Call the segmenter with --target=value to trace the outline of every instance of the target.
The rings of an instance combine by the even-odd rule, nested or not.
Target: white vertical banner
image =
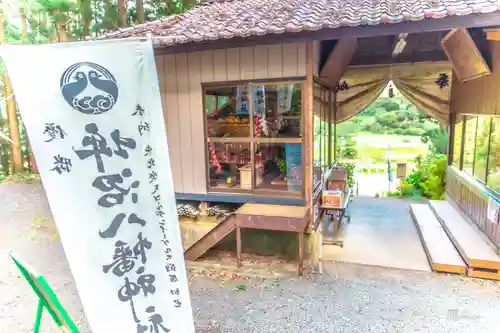
[[[254,116],[257,114],[263,117],[267,116],[266,115],[266,106],[265,93],[265,89],[264,85],[259,85],[257,86],[252,86],[252,96],[253,112]]]
[[[281,114],[287,113],[290,111],[293,92],[294,84],[289,84],[287,85],[280,85],[277,87],[278,101],[278,114],[283,115]]]
[[[179,228],[161,101],[152,45],[150,41],[129,40],[38,45],[2,46],[1,51],[30,140],[59,233],[87,316],[94,333],[147,333],[151,332],[194,333],[194,327]]]
[[[236,111],[239,113],[247,114],[249,113],[249,109],[248,86],[238,86],[237,89],[237,101],[236,105],[237,109]]]

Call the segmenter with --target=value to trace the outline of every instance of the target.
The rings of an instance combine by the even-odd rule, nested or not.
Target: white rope
[[[13,96],[14,98],[14,93],[13,93],[7,97],[2,99],[2,102],[6,101],[12,98]]]

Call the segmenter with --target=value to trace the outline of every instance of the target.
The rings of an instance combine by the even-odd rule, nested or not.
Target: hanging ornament
[[[260,114],[256,114],[254,118],[254,128],[255,126],[254,135],[256,137],[260,137],[263,132],[265,136],[269,136],[269,130],[268,126],[267,121],[264,116],[266,115],[262,116]]]
[[[212,142],[210,143],[209,144],[209,150],[211,157],[211,165],[220,173],[222,170],[222,168],[216,153],[215,145],[216,144]],[[209,136],[213,135],[212,134],[212,130],[210,128],[208,131]]]
[[[347,90],[349,89],[349,85],[348,85],[347,81],[343,80],[337,84],[336,91],[338,92],[342,91]]]
[[[449,76],[445,73],[440,73],[438,77],[435,82],[440,88],[441,89],[442,89],[449,86]]]

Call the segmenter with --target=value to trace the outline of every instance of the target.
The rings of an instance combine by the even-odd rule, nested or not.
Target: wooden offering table
[[[342,223],[345,217],[350,223],[350,216],[346,214],[347,207],[351,199],[351,189],[347,189],[343,196],[341,205],[338,207],[326,207],[322,205],[320,208],[323,210],[328,217],[326,225],[325,225],[323,234],[324,238],[323,242],[324,244],[337,245],[343,247],[343,240],[337,240]],[[332,229],[330,232],[330,228]]]
[[[236,226],[237,260],[238,267],[241,267],[241,253],[242,249],[241,234],[241,228],[291,232],[295,232],[297,236],[298,250],[297,248],[298,270],[298,275],[302,277],[303,269],[304,233],[308,224],[307,211],[307,207],[295,206],[288,206],[246,203],[234,213]]]

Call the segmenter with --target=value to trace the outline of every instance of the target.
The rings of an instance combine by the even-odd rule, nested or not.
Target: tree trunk
[[[29,39],[27,29],[27,16],[26,12],[27,4],[26,0],[23,0],[20,6],[20,10],[21,24],[20,28],[21,30],[21,37],[23,42],[28,43],[29,43]],[[24,129],[24,131],[28,148],[28,161],[30,168],[31,172],[38,172],[32,149],[27,136],[26,129]]]
[[[79,14],[80,18],[80,22],[82,30],[82,36],[81,34],[82,39],[84,39],[89,36],[91,32],[92,16],[92,5],[90,0],[84,0],[80,1],[80,9]]]
[[[9,159],[8,154],[9,146],[9,142],[4,140],[3,140],[0,135],[0,156],[1,170],[4,174],[8,174],[10,173],[9,166]],[[3,42],[4,36],[4,27],[3,12],[1,8],[0,9],[0,36],[1,38],[0,43]],[[2,133],[4,122],[4,121],[1,109],[0,112],[0,133]]]
[[[136,8],[137,22],[140,24],[145,22],[145,20],[144,5],[143,0],[136,0]]]
[[[125,27],[127,23],[127,4],[125,0],[118,0],[118,21],[119,27]]]
[[[4,98],[7,98],[6,102],[7,118],[8,130],[10,139],[14,142],[11,143],[11,149],[12,167],[13,173],[19,173],[24,171],[23,162],[20,144],[20,136],[19,125],[17,117],[16,103],[12,88],[7,73],[4,76],[4,89],[5,93]]]
[[[58,11],[57,9],[52,11],[52,15],[53,15],[55,21],[56,31],[56,42],[61,43],[59,42],[64,42],[68,41],[67,31],[66,26],[66,21],[65,16],[61,14],[59,10]]]
[[[3,78],[4,80],[4,94],[3,98],[6,99],[7,122],[8,128],[9,136],[12,141],[11,146],[12,170],[15,174],[23,171],[23,163],[20,145],[20,139],[19,124],[17,118],[16,104],[11,85],[7,73],[5,73]],[[5,39],[4,14],[2,9],[0,9],[0,41],[3,45],[6,43]]]
[[[9,158],[8,154],[9,146],[9,142],[7,141],[3,141],[0,137],[0,171],[7,175],[10,173],[9,168]],[[0,132],[2,132],[4,121],[3,116],[1,111],[0,113]]]
[[[20,7],[20,15],[21,23],[20,27],[21,33],[21,39],[23,42],[27,42],[29,38],[28,36],[27,27],[27,12],[26,14],[27,6],[27,1],[25,0],[21,0]]]

